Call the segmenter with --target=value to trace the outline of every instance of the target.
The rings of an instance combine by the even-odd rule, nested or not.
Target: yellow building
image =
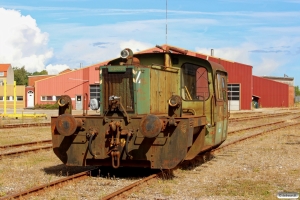
[[[6,90],[6,102],[7,108],[13,108],[14,104],[14,73],[13,69],[10,64],[0,64],[0,109],[4,109],[4,82],[5,80],[7,85]],[[23,85],[17,85],[16,88],[16,108],[24,108],[25,106],[25,86]]]

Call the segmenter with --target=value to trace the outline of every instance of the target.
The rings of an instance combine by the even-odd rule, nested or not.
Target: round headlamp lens
[[[181,98],[177,95],[173,95],[169,100],[169,102],[168,102],[170,106],[175,107],[181,104]]]
[[[121,57],[123,58],[127,58],[129,55],[129,51],[126,49],[125,49],[121,51]]]

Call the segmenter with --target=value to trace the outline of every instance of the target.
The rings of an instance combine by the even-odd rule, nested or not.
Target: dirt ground
[[[251,199],[255,200],[260,199],[277,199],[277,192],[296,192],[300,193],[300,135],[299,126],[280,130],[242,143],[218,155],[210,161],[198,166],[196,165],[188,169],[179,169],[174,172],[175,177],[169,180],[156,180],[156,183],[139,191],[132,194],[129,199],[204,199]]]
[[[260,199],[277,199],[276,194],[281,191],[300,193],[300,126],[280,130],[255,139],[246,141],[217,155],[211,160],[203,164],[191,166],[187,168],[180,168],[174,171],[174,177],[170,179],[157,179],[153,181],[147,186],[131,194],[127,199],[159,199],[163,200],[170,199],[197,199],[202,200],[211,199],[251,199],[255,200]],[[10,193],[33,187],[43,183],[47,183],[72,173],[84,170],[80,168],[65,167],[57,158],[52,151],[42,151],[38,153],[33,153],[15,158],[5,158],[0,161],[0,197]],[[32,197],[29,199],[99,199],[115,190],[125,186],[133,181],[129,178],[125,179],[117,177],[113,180],[103,177],[91,177],[89,179],[66,186],[37,197]],[[47,129],[27,128],[17,132],[0,132],[0,140],[3,145],[9,143],[14,143],[21,131],[29,137],[21,137],[21,140],[35,139],[37,137],[41,139],[49,139],[51,133]]]

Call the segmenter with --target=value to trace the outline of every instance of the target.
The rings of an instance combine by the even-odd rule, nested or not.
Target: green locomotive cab
[[[79,166],[93,165],[98,166],[110,166],[117,168],[122,166],[139,167],[147,167],[155,169],[170,169],[176,167],[181,161],[193,159],[197,154],[219,146],[226,139],[228,122],[227,73],[221,65],[198,57],[187,55],[187,51],[167,46],[161,52],[143,53],[133,54],[130,49],[126,49],[121,52],[121,57],[110,61],[107,65],[99,67],[100,102],[91,99],[90,108],[95,109],[100,109],[100,113],[96,115],[72,115],[71,100],[70,96],[62,96],[59,101],[59,116],[51,118],[53,149],[58,158],[66,165]]]

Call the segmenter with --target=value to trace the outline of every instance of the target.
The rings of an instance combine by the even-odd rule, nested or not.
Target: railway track
[[[0,125],[0,129],[4,129],[21,128],[34,127],[45,126],[49,126],[51,125],[50,122],[41,122],[37,123],[30,123],[12,124],[5,124],[1,126]],[[269,114],[253,116],[241,117],[230,118],[229,121],[232,122],[244,121],[246,120],[257,119],[265,117],[274,117],[285,116],[291,114],[291,112],[283,112],[285,113]],[[251,114],[255,114],[260,113],[262,112],[259,112],[255,113],[248,113]]]
[[[5,157],[15,156],[26,153],[39,151],[40,150],[51,149],[52,147],[52,145],[48,145],[44,146],[41,146],[34,148],[27,149],[16,151],[9,152],[3,153],[0,154],[0,159],[4,158]],[[51,142],[51,140],[45,140],[41,141],[38,141],[25,143],[13,144],[10,145],[0,146],[0,148],[3,152],[3,150],[12,149],[16,148],[25,147],[25,148],[33,146],[40,145],[50,144]]]
[[[1,199],[10,199],[26,197],[41,192],[45,191],[46,188],[52,188],[57,186],[61,186],[71,181],[79,181],[87,178],[87,177],[91,176],[92,170],[83,172],[55,181],[36,187],[30,189],[25,191],[16,193],[11,195],[2,197]],[[211,151],[211,155],[215,155],[246,140],[250,139],[281,129],[293,126],[296,126],[300,125],[300,122],[295,123],[291,123],[284,125],[287,120],[281,121],[276,122],[248,128],[237,130],[228,133],[230,134],[241,131],[246,130],[262,127],[262,126],[281,125],[280,127],[272,128],[266,131],[242,138],[238,140],[231,142],[216,149]],[[160,173],[156,174],[153,174],[149,176],[131,184],[104,197],[101,199],[109,199],[122,197],[126,198],[126,193],[130,193],[135,187],[140,186],[152,180],[158,177],[161,177]],[[15,145],[0,146],[1,149],[10,148],[13,146],[21,146],[25,144],[17,144]],[[34,145],[39,142],[34,142],[32,143],[28,143],[28,145]],[[300,117],[299,116],[291,119],[296,119]],[[52,140],[45,140],[46,143]]]
[[[300,125],[300,122],[295,122],[297,123],[293,123],[289,124],[274,128],[272,128],[268,130],[255,134],[245,137],[242,138],[226,144],[226,145],[221,146],[218,148],[211,151],[213,154],[222,151],[227,148],[237,144],[243,141],[254,138],[260,136],[261,136],[268,133],[282,129],[293,126],[297,126]]]
[[[248,130],[255,129],[267,126],[277,125],[282,124],[286,122],[286,120],[281,120],[283,121],[279,121],[271,123],[259,125],[254,126],[245,128],[232,131],[228,132],[228,134],[233,134],[239,132]],[[288,120],[294,120],[300,118],[300,116],[295,117]]]
[[[285,112],[285,113],[269,114],[260,115],[256,116],[238,117],[234,118],[230,118],[229,121],[230,122],[237,122],[250,120],[254,119],[258,119],[274,117],[278,117],[287,116],[291,114],[299,114],[297,113]]]
[[[27,197],[33,194],[37,194],[45,191],[45,189],[52,188],[58,186],[60,187],[66,184],[71,181],[73,182],[75,181],[79,181],[87,178],[91,176],[92,170],[87,170],[89,171],[86,171],[69,176],[55,181],[51,182],[47,184],[43,184],[43,185],[31,188],[27,190],[23,191],[13,194],[2,197],[0,200],[9,199],[19,199],[23,197]]]
[[[0,146],[1,151],[2,150],[14,148],[23,147],[27,148],[28,147],[39,145],[51,144],[51,140],[44,140],[42,141],[37,141],[25,143],[14,144],[2,146]],[[40,150],[44,150],[51,149],[53,145],[49,145],[47,146],[40,147],[28,149],[17,151],[10,152],[6,153],[1,153],[0,155],[0,159],[4,158],[2,157],[15,156],[26,153],[39,151]],[[234,134],[234,133],[248,130],[255,129],[267,126],[278,125],[287,122],[284,120],[276,122],[250,127],[228,132],[228,134]],[[299,118],[300,116],[296,117],[291,119],[294,119]]]
[[[293,126],[297,126],[300,125],[300,122],[296,122],[298,123],[293,123],[270,129],[266,131],[261,132],[256,134],[251,135],[229,143],[225,145],[221,146],[216,149],[210,151],[211,156],[212,155],[215,155],[225,150],[246,140],[252,139],[265,134],[275,131],[285,128]],[[120,197],[121,198],[126,198],[126,194],[125,197],[121,197],[119,196],[139,185],[144,184],[144,182],[146,182],[150,180],[158,177],[157,173],[146,178],[145,177],[145,181],[142,180],[138,182],[136,182],[119,190],[118,190],[113,193],[102,198],[103,199],[107,200],[110,199],[116,199]],[[287,121],[279,121],[281,122],[270,123],[273,124],[277,124],[282,123]],[[206,154],[201,154],[202,156]],[[299,118],[300,116],[299,117],[296,118]]]
[[[35,187],[19,192],[9,195],[0,198],[0,200],[9,199],[18,199],[32,196],[33,195],[38,195],[44,192],[48,189],[52,189],[51,188],[55,189],[55,187],[61,187],[68,184],[68,183],[72,182],[72,183],[80,181],[90,177],[93,172],[98,170],[98,168],[94,169],[75,174],[52,182]],[[168,170],[164,170],[164,171],[154,174],[153,174],[133,183],[102,198],[100,199],[105,200],[115,198],[115,197],[126,196],[126,194],[125,193],[131,190],[156,178],[169,176],[168,175]]]
[[[19,124],[21,123],[17,124],[4,124],[0,126],[0,129],[4,129],[19,128],[35,127],[44,126],[49,126],[51,125],[50,122],[43,122],[41,123],[23,123]]]
[[[23,143],[13,144],[0,146],[0,149],[3,149],[12,148],[25,146],[27,147],[40,144],[45,144],[53,142],[50,140],[40,140],[42,141],[38,141]]]

